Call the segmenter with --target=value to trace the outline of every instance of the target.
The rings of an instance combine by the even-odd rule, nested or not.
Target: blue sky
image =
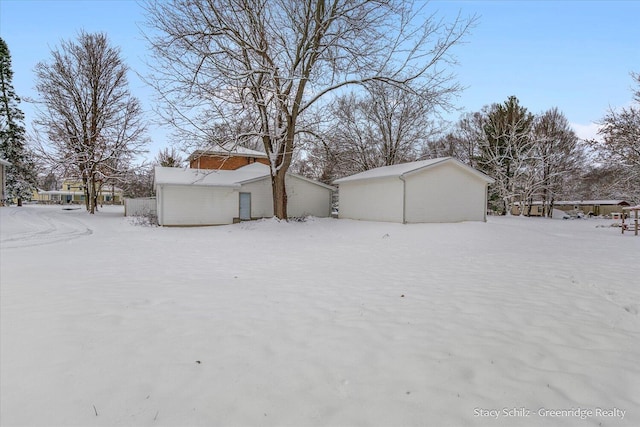
[[[600,119],[609,107],[628,106],[632,100],[630,71],[640,72],[640,1],[454,1],[434,0],[427,7],[427,11],[435,11],[445,18],[452,18],[460,11],[463,16],[477,14],[480,20],[464,43],[453,50],[460,64],[454,69],[461,84],[467,88],[454,103],[463,111],[477,111],[485,105],[506,100],[509,95],[516,95],[522,104],[535,114],[557,106],[565,115],[581,137],[591,136],[596,128],[591,124]],[[119,46],[126,62],[132,70],[145,74],[146,45],[139,28],[144,20],[144,12],[136,2],[131,0],[56,1],[16,0],[0,0],[0,34],[11,49],[15,89],[21,98],[35,97],[33,67],[40,61],[50,60],[50,49],[58,46],[62,39],[75,38],[79,30],[106,32],[114,45]],[[135,74],[129,76],[131,91],[142,100],[147,110],[151,110],[153,94]],[[168,132],[152,124],[150,134],[153,140],[150,150],[150,158],[160,149],[169,145]],[[32,107],[23,103],[28,128],[33,117]],[[458,113],[449,117],[456,120]]]

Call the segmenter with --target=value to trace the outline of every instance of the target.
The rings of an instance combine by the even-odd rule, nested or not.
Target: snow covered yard
[[[327,219],[287,223],[271,220],[208,228],[162,228],[137,226],[117,208],[107,207],[95,216],[54,207],[0,208],[0,426],[636,426],[640,425],[640,237],[595,225],[610,223],[601,219],[572,221],[514,218],[490,218],[488,223],[402,225]]]

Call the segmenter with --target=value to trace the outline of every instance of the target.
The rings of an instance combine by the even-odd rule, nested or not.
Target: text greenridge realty
[[[540,408],[536,410],[532,410],[524,407],[505,407],[501,409],[494,409],[480,408],[476,407],[474,410],[474,417],[489,417],[493,418],[508,417],[520,417],[524,418],[531,417],[539,417],[560,418],[575,417],[583,420],[589,418],[595,417],[624,419],[626,412],[627,411],[616,407],[612,408],[580,408],[560,409]]]

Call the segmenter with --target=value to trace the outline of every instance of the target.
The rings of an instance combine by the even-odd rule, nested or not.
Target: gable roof
[[[244,167],[234,170],[219,170],[199,169],[185,168],[155,167],[155,184],[160,185],[164,184],[179,185],[209,186],[228,187],[240,187],[240,182],[263,177],[269,174],[268,166],[262,165],[266,169],[258,168],[251,168],[246,171]]]
[[[348,182],[372,179],[392,177],[396,177],[401,179],[410,174],[422,171],[435,166],[447,163],[453,163],[482,179],[488,183],[493,183],[494,179],[475,169],[451,157],[438,158],[387,166],[376,168],[336,180],[332,183],[337,184]]]
[[[253,163],[234,170],[217,170],[185,168],[155,167],[155,184],[210,186],[239,188],[241,185],[256,181],[270,177],[270,167],[261,163]],[[335,190],[335,188],[320,182],[316,181],[294,174],[288,173],[287,175],[292,176],[323,187],[331,190]]]

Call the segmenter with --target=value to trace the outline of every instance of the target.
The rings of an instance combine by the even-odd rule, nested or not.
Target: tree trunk
[[[84,175],[82,179],[83,185],[83,190],[85,198],[85,206],[87,211],[90,211],[90,193],[89,186],[90,184],[89,179],[85,176]],[[71,200],[73,203],[73,193],[71,196]]]
[[[503,215],[508,216],[512,216],[511,208],[511,204],[508,197],[504,197],[503,200]]]
[[[19,197],[17,199],[17,206],[20,207],[22,206],[22,199],[23,198]]]
[[[280,219],[286,220],[288,218],[287,211],[287,198],[285,182],[286,172],[281,169],[277,171],[276,176],[272,176],[273,204],[274,212],[274,216]]]
[[[92,176],[88,183],[89,197],[89,213],[94,215],[95,211],[95,181],[93,177]]]

